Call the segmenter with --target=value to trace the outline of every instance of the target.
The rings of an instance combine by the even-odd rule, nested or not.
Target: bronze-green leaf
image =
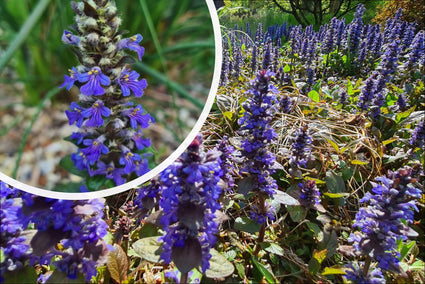
[[[114,244],[114,250],[110,252],[107,259],[107,263],[106,263],[111,276],[116,282],[121,283],[125,280],[127,276],[128,266],[128,261],[127,256],[123,249],[118,244]]]

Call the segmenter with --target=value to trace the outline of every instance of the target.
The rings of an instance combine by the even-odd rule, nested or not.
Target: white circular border
[[[104,197],[120,193],[136,187],[146,182],[154,177],[177,159],[186,149],[200,131],[212,107],[218,88],[222,62],[222,45],[219,21],[213,0],[205,0],[209,10],[213,26],[215,42],[215,63],[212,83],[208,97],[200,116],[189,134],[174,152],[156,167],[144,175],[124,184],[104,190],[94,192],[72,193],[57,192],[40,188],[34,187],[18,181],[0,172],[0,180],[20,190],[33,194],[45,197],[58,199],[71,200],[77,200],[90,199]]]

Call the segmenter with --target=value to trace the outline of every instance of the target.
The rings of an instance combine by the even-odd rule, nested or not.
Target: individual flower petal
[[[105,140],[104,136],[101,136],[96,139],[85,139],[83,142],[84,145],[89,147],[85,148],[81,149],[81,150],[87,158],[90,164],[93,164],[98,161],[102,153],[103,154],[107,154],[109,151],[108,147],[103,144]]]
[[[144,111],[141,105],[136,106],[138,107],[126,109],[122,112],[124,116],[127,116],[130,120],[130,124],[133,129],[137,129],[139,124],[142,128],[145,128],[149,126],[149,121],[153,122],[154,121],[152,116],[151,115],[147,113],[143,114]]]
[[[88,82],[80,88],[81,93],[88,96],[93,95],[97,96],[99,95],[103,95],[105,92],[104,88],[100,85],[106,86],[110,86],[110,80],[108,76],[104,75],[99,67],[93,67],[91,70],[85,73],[80,74],[78,80],[83,83]]]
[[[133,153],[129,150],[125,148],[119,161],[120,164],[125,166],[124,168],[124,172],[125,174],[129,174],[133,172],[134,171],[136,166],[135,163],[141,161],[141,158],[139,154]]]
[[[111,113],[110,109],[104,106],[104,105],[103,101],[99,100],[98,100],[91,106],[93,107],[88,108],[82,112],[82,116],[85,118],[89,118],[84,125],[92,127],[97,127],[103,125],[103,121],[104,122],[102,117],[109,117]]]
[[[134,95],[137,97],[141,97],[143,94],[143,90],[147,87],[147,83],[145,79],[143,79],[139,81],[138,79],[140,75],[135,71],[130,72],[126,69],[125,68],[120,77],[117,81],[121,88],[124,97],[125,96],[129,96],[130,94],[130,90],[133,91]]]
[[[71,88],[74,84],[79,78],[80,74],[79,73],[75,67],[71,67],[73,68],[68,70],[70,72],[70,76],[64,75],[65,80],[63,84],[59,87],[61,88],[66,86],[67,91],[68,90],[72,89]]]
[[[79,127],[81,127],[84,120],[84,115],[83,117],[82,112],[84,109],[76,103],[74,102],[72,102],[70,106],[70,109],[72,110],[66,110],[65,113],[67,116],[69,120],[69,125],[71,125],[75,123],[76,121],[76,126]]]
[[[79,37],[74,35],[70,32],[66,30],[64,30],[64,32],[62,36],[62,41],[66,44],[74,45],[78,45],[80,38]]]
[[[138,53],[139,60],[142,60],[142,57],[144,53],[145,48],[139,45],[143,38],[140,34],[138,34],[128,38],[127,38],[120,40],[117,44],[118,49],[122,49],[127,48],[134,51]]]

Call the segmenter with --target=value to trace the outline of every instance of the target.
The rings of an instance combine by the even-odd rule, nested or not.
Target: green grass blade
[[[184,50],[183,51],[193,52],[190,50],[192,49],[207,49],[209,48],[214,49],[215,47],[214,41],[200,41],[196,42],[188,42],[178,43],[168,47],[164,48],[163,53],[165,53]]]
[[[12,178],[16,179],[16,177],[20,162],[29,134],[30,133],[33,126],[47,101],[49,100],[61,90],[61,88],[55,87],[55,88],[49,91],[46,95],[44,99],[38,104],[36,113],[35,113],[30,122],[23,135],[21,142],[19,146],[17,157],[15,163],[14,169],[12,173]]]
[[[0,73],[11,58],[15,52],[25,40],[28,35],[31,31],[49,4],[50,0],[40,0],[35,8],[22,27],[19,32],[10,45],[3,55],[0,59]]]
[[[202,110],[205,104],[201,102],[195,98],[194,98],[179,84],[175,82],[169,80],[166,76],[155,70],[143,63],[139,62],[135,64],[136,69],[153,77],[159,81],[160,83],[167,84],[171,90],[175,91],[175,92],[183,98],[189,101],[190,102],[199,109]]]

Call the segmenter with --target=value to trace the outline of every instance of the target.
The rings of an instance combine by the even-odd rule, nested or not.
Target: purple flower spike
[[[82,112],[84,109],[76,103],[74,102],[72,102],[70,106],[70,109],[72,110],[66,110],[65,112],[69,120],[69,125],[71,125],[75,123],[76,121],[76,126],[79,127],[81,127],[84,119]]]
[[[103,102],[101,100],[97,100],[91,107],[87,109],[82,112],[82,116],[86,118],[90,117],[90,119],[86,121],[85,125],[88,126],[93,127],[97,127],[103,125],[103,121],[102,116],[104,117],[108,117],[111,113],[110,109],[104,106]]]
[[[76,68],[74,67],[71,69],[69,69],[70,75],[70,76],[65,75],[65,80],[63,84],[59,87],[61,88],[66,86],[66,89],[69,91],[74,84],[79,78],[79,74]]]
[[[131,152],[127,149],[124,150],[119,162],[121,165],[125,165],[124,169],[124,173],[127,174],[131,174],[129,173],[133,172],[136,167],[136,162],[140,162],[142,160],[141,159],[140,155]]]
[[[79,37],[74,35],[70,32],[66,30],[64,30],[64,32],[62,36],[62,41],[66,44],[74,45],[78,45],[80,38]]]
[[[141,105],[139,105],[135,108],[131,108],[123,111],[124,115],[129,117],[131,126],[133,129],[137,129],[137,125],[140,124],[141,127],[144,128],[148,127],[149,123],[149,120],[153,122],[153,118],[148,114],[143,114],[144,111]]]
[[[99,95],[103,95],[105,92],[104,88],[101,87],[101,85],[106,86],[110,85],[110,80],[108,76],[104,75],[99,67],[94,67],[88,72],[80,74],[79,78],[77,79],[81,82],[87,82],[87,84],[83,85],[80,90],[83,95],[87,95],[88,96],[93,95],[97,96]]]
[[[130,90],[133,91],[134,95],[137,97],[141,97],[143,94],[143,90],[147,87],[147,83],[145,79],[143,79],[139,81],[138,79],[140,75],[135,71],[130,72],[126,69],[125,68],[121,75],[121,77],[117,80],[119,85],[120,85],[123,95],[124,96],[129,96],[130,94]]]
[[[95,139],[85,139],[83,142],[84,145],[88,147],[81,150],[87,158],[91,165],[98,161],[102,153],[103,154],[107,154],[109,151],[108,147],[103,144],[104,140],[105,142],[105,138],[103,135]]]
[[[138,44],[142,41],[143,37],[139,34],[133,36],[132,37],[120,40],[117,44],[118,49],[122,49],[127,48],[134,51],[138,53],[139,60],[141,61],[144,53],[145,48],[141,46]]]

